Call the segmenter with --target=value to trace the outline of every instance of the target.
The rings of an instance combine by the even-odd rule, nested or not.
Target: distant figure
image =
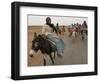
[[[65,26],[63,26],[62,30],[63,36],[65,31],[66,33]]]
[[[85,20],[83,24],[84,24],[84,31],[87,36],[88,33],[88,26]]]
[[[59,29],[60,31],[59,26],[59,24],[57,22],[56,26],[57,30],[57,34],[59,34]]]
[[[59,24],[57,22],[56,27],[58,31],[59,29]]]
[[[37,37],[37,33],[35,31],[34,33],[34,37]]]
[[[88,27],[86,21],[83,22],[83,23],[86,29]]]

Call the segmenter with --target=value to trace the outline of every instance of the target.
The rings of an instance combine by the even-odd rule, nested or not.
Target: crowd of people
[[[76,38],[77,34],[79,34],[83,37],[81,38],[84,39],[84,34],[86,34],[87,36],[88,32],[88,26],[85,20],[82,24],[77,23],[75,24],[71,24],[68,29],[69,35],[70,36],[75,36]]]

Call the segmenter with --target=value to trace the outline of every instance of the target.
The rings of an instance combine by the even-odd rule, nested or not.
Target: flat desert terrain
[[[66,32],[65,31],[64,35],[60,35],[59,37],[65,42],[65,47],[66,45],[63,56],[64,57],[60,58],[56,56],[56,58],[54,60],[55,64],[53,65],[72,65],[83,64],[87,64],[88,62],[88,46],[87,41],[88,43],[88,38],[86,35],[85,38],[86,39],[82,40],[80,35],[76,35],[78,36],[75,38],[69,37],[68,34],[67,27],[65,27],[66,29],[65,28]],[[29,55],[29,50],[31,49],[32,43],[32,39],[34,39],[34,32],[35,32],[39,34],[41,34],[41,32],[42,26],[28,26],[28,50],[27,61],[27,65],[30,66],[43,66],[43,53],[42,55],[41,51],[38,51],[35,57],[31,58]],[[52,63],[48,55],[46,55],[46,58],[47,66],[50,65],[52,65]]]

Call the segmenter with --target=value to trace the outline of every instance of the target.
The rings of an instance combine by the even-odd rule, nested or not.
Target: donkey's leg
[[[51,54],[49,55],[52,62],[53,65],[54,63],[54,62]]]
[[[46,66],[46,59],[44,57],[43,62],[44,60],[44,66]]]
[[[55,53],[54,51],[54,53],[54,60],[56,56]]]
[[[46,65],[46,58],[43,54],[43,63],[45,67]]]

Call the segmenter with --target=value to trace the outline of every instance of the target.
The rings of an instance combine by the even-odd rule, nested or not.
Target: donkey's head
[[[37,35],[36,31],[34,34],[34,39],[32,41],[32,45],[31,49],[29,53],[31,56],[34,56],[37,52],[40,48],[41,50],[41,47],[43,44],[42,45],[43,39],[42,35]]]

